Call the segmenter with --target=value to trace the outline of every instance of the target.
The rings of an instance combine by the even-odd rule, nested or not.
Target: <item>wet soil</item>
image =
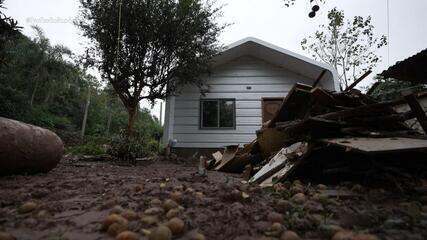
[[[336,232],[351,231],[355,239],[427,239],[427,191],[419,190],[407,190],[403,192],[392,187],[371,188],[352,183],[345,183],[335,186],[329,186],[298,182],[279,184],[268,190],[246,184],[238,175],[209,171],[207,177],[198,176],[196,164],[188,164],[156,161],[132,166],[121,166],[108,162],[86,162],[70,159],[64,159],[59,166],[49,173],[29,176],[12,176],[0,178],[0,232],[6,232],[19,239],[115,239],[102,229],[102,223],[111,212],[119,213],[125,209],[133,210],[139,217],[130,220],[127,228],[139,235],[141,239],[147,239],[154,227],[167,221],[166,212],[149,213],[145,212],[154,205],[157,199],[163,201],[171,198],[171,193],[175,193],[174,198],[180,205],[178,217],[185,222],[185,231],[172,238],[176,239],[202,239],[200,235],[196,238],[194,232],[201,233],[207,239],[280,239],[288,239],[283,232],[290,230],[295,232],[303,239],[332,239]],[[148,215],[158,215],[155,222],[149,224],[140,219]],[[29,202],[35,204],[31,205],[22,206]]]

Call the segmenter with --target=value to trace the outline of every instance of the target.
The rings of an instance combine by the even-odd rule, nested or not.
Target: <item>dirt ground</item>
[[[32,239],[114,239],[103,228],[103,222],[112,211],[128,218],[127,229],[136,233],[143,239],[147,239],[150,233],[156,225],[165,223],[167,219],[176,215],[186,223],[183,233],[175,235],[173,239],[203,239],[202,234],[208,239],[298,239],[287,231],[293,231],[303,239],[353,239],[341,237],[350,236],[356,239],[427,239],[427,191],[394,191],[377,188],[367,188],[354,183],[344,183],[337,186],[329,186],[298,182],[280,184],[271,189],[263,189],[245,184],[239,176],[210,171],[206,178],[196,175],[197,169],[196,164],[179,164],[159,161],[141,164],[137,166],[119,166],[113,163],[87,162],[65,159],[58,167],[49,173],[31,176],[0,177],[0,232],[6,232],[21,240]],[[175,208],[159,203],[171,198],[175,199],[181,206],[167,213],[164,209]]]

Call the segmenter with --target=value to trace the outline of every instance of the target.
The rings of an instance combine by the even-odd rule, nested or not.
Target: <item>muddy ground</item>
[[[103,223],[111,212],[121,214],[130,220],[126,225],[127,229],[136,233],[143,239],[147,239],[150,233],[158,224],[162,224],[175,215],[186,223],[183,232],[174,236],[175,239],[216,239],[299,239],[287,231],[293,231],[304,239],[427,239],[427,192],[410,190],[403,192],[387,185],[386,189],[365,187],[354,183],[343,183],[337,186],[330,186],[298,182],[279,184],[273,189],[263,189],[245,184],[239,176],[210,171],[206,178],[197,176],[196,164],[179,164],[159,161],[140,164],[136,166],[122,166],[106,162],[87,162],[65,159],[58,167],[49,173],[31,176],[0,177],[0,233],[0,240],[6,232],[21,240],[32,239],[113,239],[114,231],[107,232]],[[173,197],[181,205],[167,214],[161,202]]]

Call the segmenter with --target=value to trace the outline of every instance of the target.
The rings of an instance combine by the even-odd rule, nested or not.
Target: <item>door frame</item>
[[[283,102],[285,98],[283,97],[262,97],[261,100],[261,104],[262,120],[262,124],[264,124],[264,109],[265,103],[266,101],[270,101],[281,100]]]

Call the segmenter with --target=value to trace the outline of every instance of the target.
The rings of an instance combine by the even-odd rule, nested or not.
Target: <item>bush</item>
[[[108,143],[108,139],[101,137],[96,137],[86,136],[84,142],[78,145],[72,146],[67,148],[67,153],[69,153],[75,155],[99,155],[106,154],[106,147],[105,147]]]
[[[144,149],[144,144],[142,137],[137,133],[134,134],[134,136],[130,137],[127,136],[123,130],[119,135],[112,137],[108,151],[108,153],[115,158],[120,161],[126,161],[131,163],[135,162],[137,158],[146,156]]]

